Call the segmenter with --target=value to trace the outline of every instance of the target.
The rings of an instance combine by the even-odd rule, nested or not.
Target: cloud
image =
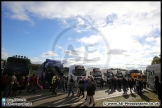
[[[148,37],[147,36],[146,41],[150,42],[155,41],[155,38],[153,37]]]
[[[69,37],[68,40],[73,40],[73,38]]]
[[[5,50],[2,46],[1,50],[3,51],[6,50],[6,48]]]
[[[159,55],[161,50],[160,36],[161,32],[161,13],[160,6],[161,8],[160,2],[3,2],[2,5],[8,10],[6,11],[3,8],[3,12],[6,12],[9,17],[17,20],[33,22],[34,24],[34,18],[47,19],[58,19],[61,23],[63,27],[69,27],[72,25],[79,25],[84,24],[89,25],[89,28],[84,29],[76,28],[77,32],[83,32],[90,29],[91,25],[92,26],[100,31],[104,36],[108,42],[109,46],[98,45],[96,52],[91,54],[89,52],[87,56],[91,58],[99,56],[100,58],[99,62],[86,61],[86,66],[90,66],[94,65],[100,66],[104,65],[104,61],[107,55],[106,46],[111,48],[109,55],[111,55],[110,62],[108,67],[120,67],[129,69],[134,68],[145,69],[145,67],[141,66],[142,64],[146,65],[150,64],[152,59],[155,55]],[[75,49],[75,53],[74,51],[69,51],[63,50],[62,53],[63,54],[67,53],[72,57],[67,60],[67,65],[78,63],[82,62],[78,60],[84,60],[85,48],[86,47],[82,46]],[[98,34],[97,35],[85,36],[76,40],[76,42],[82,43],[82,45],[99,43],[103,39]],[[42,54],[43,57],[46,57],[48,55],[56,56],[56,54],[47,52]],[[92,47],[88,50],[96,49]],[[132,63],[134,65],[126,65]],[[58,59],[64,59],[63,57]],[[69,37],[68,40],[72,38]],[[155,38],[155,34],[157,35]]]
[[[64,48],[58,45],[56,45],[56,48],[61,49],[62,49]]]
[[[46,52],[42,54],[41,53],[41,57],[50,57],[59,56],[52,51],[47,51],[49,52]]]
[[[31,59],[30,57],[32,64],[41,64],[46,60],[43,60],[37,57],[32,57]]]
[[[124,52],[128,52],[126,50],[118,49],[111,49],[109,52],[109,54],[123,54]]]
[[[26,9],[30,3],[29,4],[26,2],[16,2],[18,3],[14,2],[3,2],[4,6],[6,6],[8,10],[11,10],[6,12],[7,17],[9,17],[16,20],[25,21],[29,21],[33,26],[34,24],[34,23],[32,19],[30,18],[29,13],[31,13],[27,10]]]
[[[8,54],[5,52],[1,52],[1,58],[3,59],[7,59],[8,58]]]
[[[8,57],[8,53],[6,52],[7,50],[5,48],[1,47],[1,58],[3,59],[7,59]]]
[[[82,18],[78,18],[77,21],[78,21],[78,25],[83,25],[85,23],[83,19]]]
[[[91,36],[87,37],[89,36],[86,37],[86,36],[76,40],[78,42],[80,42],[86,44],[95,44],[99,42],[99,40],[100,42],[102,38],[100,37],[102,36],[92,35]]]

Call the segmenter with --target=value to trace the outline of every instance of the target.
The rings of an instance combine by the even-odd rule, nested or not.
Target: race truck
[[[37,71],[36,75],[39,76],[39,80],[40,84],[44,87],[42,88],[50,88],[51,86],[52,78],[55,74],[56,77],[56,74],[59,78],[64,76],[63,71],[63,62],[62,64],[60,60],[58,60],[46,59],[45,62],[44,62],[38,67],[38,71]]]
[[[6,64],[3,70],[2,75],[8,74],[8,76],[11,76],[13,73],[14,71],[16,75],[14,76],[16,76],[18,81],[20,81],[20,79],[23,75],[25,78],[25,84],[27,84],[27,80],[30,73],[31,67],[32,67],[32,63],[31,63],[30,59],[29,59],[25,56],[16,55],[12,57],[8,57],[7,60]]]
[[[88,68],[86,71],[86,78],[88,78],[88,76],[92,76],[93,77],[95,81],[97,86],[100,86],[100,83],[102,78],[102,74],[100,70],[100,68],[91,67],[93,68]]]
[[[112,70],[110,69],[102,69],[101,72],[102,72],[102,76],[104,80],[105,84],[108,84],[108,82],[106,82],[110,80],[115,77],[114,76],[114,75]]]
[[[86,75],[85,69],[83,65],[72,65],[69,68],[68,76],[70,78],[72,75],[75,82],[75,83],[74,87],[77,87],[78,86],[78,83],[79,81],[83,76],[85,77]],[[69,82],[68,83],[69,83]],[[68,85],[69,85],[69,84]]]

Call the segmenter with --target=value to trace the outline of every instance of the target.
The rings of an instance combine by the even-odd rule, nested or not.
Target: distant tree
[[[161,58],[160,58],[156,56],[153,58],[151,65],[152,64],[157,64],[161,63]]]
[[[40,64],[32,64],[32,70],[38,70],[38,68]]]

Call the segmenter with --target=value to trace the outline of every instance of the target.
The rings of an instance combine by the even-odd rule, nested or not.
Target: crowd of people
[[[146,89],[146,80],[130,79],[126,80],[124,77],[122,80],[117,80],[113,78],[106,81],[105,85],[107,85],[109,91],[115,92],[117,88],[118,89],[123,89],[123,94],[127,94],[128,90],[132,93],[132,89],[140,95],[142,95],[142,90],[145,89]],[[95,105],[94,97],[97,85],[96,84],[95,80],[90,75],[87,79],[83,76],[79,81],[78,79],[77,88],[77,92],[76,96],[84,98],[84,96],[86,101],[86,105],[84,106],[89,106],[90,103],[93,103],[93,108]],[[13,75],[9,77],[7,74],[2,78],[1,82],[3,90],[4,90],[3,97],[11,97],[16,96],[18,90],[20,95],[23,88],[24,89],[26,85],[25,82],[25,78],[23,75],[20,80],[21,81],[17,81],[17,79],[15,75],[15,73],[13,73]],[[71,92],[73,97],[74,95],[74,89],[73,89],[76,84],[74,80],[73,76],[67,77],[64,76],[60,77],[56,75],[56,76],[54,75],[51,80],[51,84],[50,91],[52,91],[51,95],[56,96],[62,89],[64,93],[65,92],[68,92],[67,95],[68,98],[71,94]],[[31,93],[35,93],[38,91],[42,90],[43,88],[39,82],[39,77],[34,74],[28,79],[28,81],[27,92]],[[155,86],[158,96],[158,97],[161,101],[161,84],[159,81],[159,79],[157,75],[155,78]],[[104,85],[104,82],[103,79],[101,79],[100,84],[100,89],[103,89]],[[85,91],[87,92],[87,95],[85,96]],[[69,88],[68,86],[69,84]]]

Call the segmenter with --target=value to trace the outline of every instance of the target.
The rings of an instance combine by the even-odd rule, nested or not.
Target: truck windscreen
[[[99,71],[95,71],[91,73],[93,74],[91,75],[100,76],[101,76],[101,72]]]
[[[109,73],[105,73],[105,77],[106,75],[109,79],[110,78],[114,77],[112,73],[108,72]]]
[[[26,63],[22,63],[14,62],[7,62],[6,67],[4,68],[11,69],[19,68],[21,70],[28,70],[28,67]]]
[[[84,69],[75,69],[75,70],[74,74],[78,76],[85,76],[86,74]]]
[[[122,73],[118,73],[117,76],[119,78],[123,78],[123,77]]]

